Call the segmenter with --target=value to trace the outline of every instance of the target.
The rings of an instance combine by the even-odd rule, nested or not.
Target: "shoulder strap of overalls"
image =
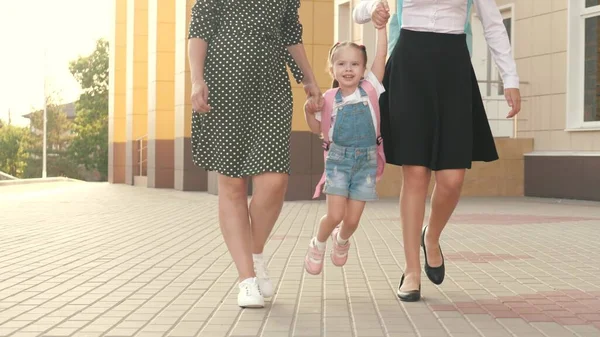
[[[396,13],[393,14],[390,19],[388,39],[388,55],[392,55],[391,54],[400,35],[400,31],[402,26],[402,16],[403,0],[397,0],[396,7]],[[465,31],[467,43],[470,55],[472,55],[472,32],[470,16],[473,3],[473,0],[468,0],[467,5],[467,13],[464,32]]]
[[[366,93],[373,109],[375,114],[376,120],[376,126],[375,124],[377,138],[379,139],[380,135],[380,115],[379,98],[376,91],[374,87],[370,82],[366,80],[362,80],[360,83],[360,89]]]

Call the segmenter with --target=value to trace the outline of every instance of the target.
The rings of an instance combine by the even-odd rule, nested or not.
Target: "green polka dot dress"
[[[252,176],[267,172],[290,173],[290,142],[292,111],[292,92],[286,64],[289,66],[297,82],[302,81],[302,73],[284,47],[302,43],[302,27],[298,18],[299,0],[197,0],[192,9],[192,15],[189,31],[189,38],[201,38],[209,43],[205,65],[205,80],[209,89],[209,100],[212,110],[206,114],[192,114],[192,142],[193,160],[195,164],[209,171],[214,171],[230,177]]]

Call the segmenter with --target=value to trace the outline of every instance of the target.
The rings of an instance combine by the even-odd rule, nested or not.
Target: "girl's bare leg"
[[[334,195],[327,195],[327,214],[321,218],[320,224],[317,236],[317,240],[320,242],[326,242],[329,237],[337,225],[340,224],[343,219],[346,212],[346,206],[347,198],[342,196]]]
[[[341,227],[339,235],[341,239],[346,240],[350,238],[357,229],[362,215],[367,202],[348,199],[346,206],[346,213],[343,219],[343,224]]]

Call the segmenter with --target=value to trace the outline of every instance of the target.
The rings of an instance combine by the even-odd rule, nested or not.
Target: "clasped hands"
[[[388,4],[386,0],[379,0],[376,4],[374,9],[372,11],[371,16],[371,20],[373,24],[376,29],[380,29],[384,28],[387,24],[390,17],[390,10]]]
[[[321,110],[324,103],[323,97],[318,87],[314,84],[305,84],[304,89],[307,96],[307,99],[304,106],[306,112],[313,114]]]

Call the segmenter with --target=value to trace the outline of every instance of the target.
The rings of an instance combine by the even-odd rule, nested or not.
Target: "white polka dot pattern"
[[[290,173],[290,141],[292,110],[292,94],[286,67],[287,62],[298,82],[303,76],[284,46],[302,43],[302,27],[298,19],[299,0],[263,0],[259,1],[239,0],[197,0],[192,9],[189,37],[205,39],[209,44],[205,68],[205,80],[209,88],[209,100],[212,110],[206,114],[194,114],[192,121],[192,147],[194,163],[200,167],[232,177],[251,176],[266,172]]]

